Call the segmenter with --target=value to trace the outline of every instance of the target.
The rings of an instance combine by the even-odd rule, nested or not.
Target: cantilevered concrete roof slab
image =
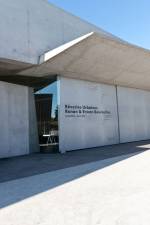
[[[17,74],[26,76],[45,77],[58,74],[66,77],[104,83],[109,84],[118,85],[143,89],[150,90],[150,51],[136,46],[107,37],[103,37],[97,33],[92,32],[57,48],[44,54],[40,56],[39,65],[33,67],[23,71]]]
[[[0,77],[2,76],[6,76],[11,74],[12,75],[24,70],[29,68],[33,66],[33,64],[25,63],[26,62],[21,62],[9,59],[4,58],[0,58]]]

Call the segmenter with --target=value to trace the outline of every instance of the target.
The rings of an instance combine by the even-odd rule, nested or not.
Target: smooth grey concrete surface
[[[81,150],[69,152],[65,154],[43,154],[41,153],[11,158],[3,159],[0,160],[0,183],[12,180],[30,176],[58,170],[66,168],[70,168],[79,165],[111,158],[119,156],[124,156],[132,154],[139,154],[144,151],[149,150],[150,139],[147,141],[136,142],[117,145],[107,146],[98,148],[94,148]],[[141,147],[145,144],[145,148]]]
[[[60,80],[60,96],[59,119],[59,149],[62,153],[66,151],[96,147],[115,144],[119,144],[118,125],[117,100],[116,99],[116,87],[111,85],[106,85],[93,82],[89,82],[85,81],[65,78],[61,77]],[[66,109],[66,105],[73,107],[79,106],[80,110],[78,108],[74,108],[67,109],[69,111],[75,111],[75,113],[66,113]],[[85,113],[82,111],[91,111],[86,109],[87,106],[96,108],[96,110],[91,109],[92,113]],[[95,111],[96,111],[101,113],[95,113]]]
[[[0,24],[0,76],[6,76],[7,75],[11,76],[16,75],[12,82],[19,82],[18,76],[24,75],[24,81],[28,75],[31,79],[30,84],[25,83],[32,86],[35,81],[34,77],[43,79],[43,77],[53,77],[57,74],[68,78],[79,79],[114,85],[119,85],[127,87],[138,88],[146,90],[150,90],[150,78],[149,74],[150,68],[150,51],[127,43],[95,26],[88,23],[54,6],[43,0],[14,0],[12,4],[12,0],[0,0],[0,20],[2,21]],[[21,91],[16,94],[16,90],[12,88],[8,92],[14,91],[16,96],[13,100],[13,97],[3,93],[2,104],[5,106],[0,108],[0,124],[2,128],[0,132],[0,157],[4,157],[38,151],[37,142],[37,133],[35,121],[34,105],[33,96],[29,96],[29,106],[25,100],[26,92],[23,97]],[[130,133],[124,130],[127,135],[126,141],[133,140],[142,140],[149,137],[149,127],[147,122],[149,117],[148,108],[149,99],[147,99],[146,109],[140,115],[146,120],[143,120],[145,125],[141,126],[142,120],[138,117],[137,127],[133,129]],[[103,143],[113,143],[112,134],[116,133],[114,130],[109,137]],[[133,133],[135,133],[139,127],[144,129],[139,129],[140,131],[137,137],[129,139]],[[92,138],[94,144],[100,140],[94,134]],[[86,136],[83,131],[84,146],[87,143]],[[111,129],[107,123],[107,136]],[[96,146],[90,143],[87,147]],[[20,104],[16,101],[22,98]],[[145,98],[141,100],[142,104],[145,100]],[[10,116],[7,112],[12,111]],[[114,137],[114,143],[116,143],[116,138]],[[21,120],[16,119],[18,116]],[[28,113],[26,112],[30,106]],[[95,142],[94,138],[98,139]],[[9,76],[8,80],[11,82]],[[29,135],[26,135],[28,131]]]
[[[0,58],[5,58],[25,62],[36,64],[38,63],[39,56],[45,52],[50,50],[89,32],[93,31],[93,30],[98,32],[103,36],[115,37],[99,28],[84,21],[77,17],[70,14],[59,8],[54,6],[47,1],[39,0],[12,0],[6,0],[0,0],[0,21],[1,19],[0,28],[1,31],[0,36]],[[119,38],[115,38],[119,40]]]
[[[149,62],[150,58],[150,51],[145,49],[128,44],[119,42],[118,40],[113,40],[106,37],[102,37],[99,33],[95,32],[90,32],[83,36],[57,48],[50,51],[41,56],[46,59],[43,63],[36,66],[20,72],[19,75],[24,75],[43,76],[49,76],[55,74],[59,74],[65,77],[96,82],[114,85],[118,85],[133,88],[137,88],[146,90],[150,90],[150,75],[149,77],[150,66]]]
[[[12,0],[0,0],[1,7],[0,10],[0,20],[4,22],[0,24],[1,35],[0,33],[0,75],[21,75],[37,77],[51,76],[58,74],[72,78],[92,81],[125,86],[150,90],[149,82],[150,84],[149,72],[150,68],[149,64],[150,54],[149,50],[146,50],[128,43],[97,27],[52,5],[45,1],[41,0],[14,0],[12,5]],[[48,62],[44,60],[42,62],[39,58],[45,58],[45,54],[53,55]],[[70,47],[69,43],[71,42],[75,42]],[[64,49],[64,45],[68,45],[68,48]],[[88,33],[92,33],[91,35],[87,37]],[[55,51],[58,54],[51,54]],[[80,41],[76,42],[79,37]],[[82,39],[86,34],[86,38]],[[59,47],[62,51],[58,51]]]
[[[27,87],[8,83],[0,81],[0,138],[0,158],[12,157],[15,156],[28,154],[31,152],[35,152],[39,150],[37,130],[36,114],[35,109],[34,96],[32,88]]]
[[[27,154],[29,153],[29,127],[28,123],[29,119],[28,106],[28,87],[12,84],[11,84],[4,82],[0,82],[0,158],[8,157]]]
[[[25,178],[3,183],[0,184],[0,220],[3,225],[31,225],[35,224],[44,225],[100,225],[149,225],[150,217],[149,211],[150,209],[150,181],[149,177],[150,165],[150,150],[139,154],[134,153],[84,164],[82,165],[46,173]],[[140,148],[146,149],[150,149],[150,144],[141,143]]]
[[[141,90],[121,87],[117,87],[118,104],[119,120],[120,138],[120,142],[123,143],[131,141],[145,140],[150,139],[150,92],[148,91]]]

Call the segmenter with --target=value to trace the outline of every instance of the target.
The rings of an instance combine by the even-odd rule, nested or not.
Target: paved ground
[[[150,168],[150,145],[146,142],[138,142],[136,143],[128,144],[128,147],[146,150],[142,152],[133,152],[127,155],[123,154],[119,156],[111,158],[99,159],[83,164],[78,165],[48,172],[6,182],[0,183],[0,224],[5,225],[90,225],[149,225],[150,221],[150,178],[149,174]],[[120,145],[121,149],[125,145]],[[114,145],[114,152],[116,148]]]
[[[59,154],[35,154],[27,156],[18,157],[0,160],[0,182],[3,182],[30,176],[43,173],[57,170],[71,167],[88,163],[106,159],[114,157],[133,153],[138,154],[142,151],[144,151],[148,149],[147,147],[143,148],[139,146],[150,144],[150,140],[146,141],[144,141],[124,144],[108,146],[103,147],[77,151],[69,152],[68,153],[63,155]]]

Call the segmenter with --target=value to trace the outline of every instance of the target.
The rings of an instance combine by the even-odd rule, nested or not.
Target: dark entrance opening
[[[54,82],[47,86],[48,87],[43,88],[35,93],[35,101],[37,117],[37,121],[39,138],[40,150],[43,152],[55,152],[59,151],[59,144],[58,125],[58,108],[57,89],[57,81],[54,81]]]

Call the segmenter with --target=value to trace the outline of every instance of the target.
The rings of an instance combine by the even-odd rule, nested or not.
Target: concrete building
[[[61,153],[72,150],[143,140],[150,139],[150,133],[150,53],[148,50],[132,45],[95,26],[56,7],[50,4],[45,0],[6,0],[0,0],[0,81],[0,158],[22,155],[40,151],[40,145],[49,148],[57,147]],[[37,120],[38,108],[35,104],[36,94],[53,96],[45,109],[50,108],[48,109],[51,114],[49,124],[46,119],[46,131],[39,135]]]

